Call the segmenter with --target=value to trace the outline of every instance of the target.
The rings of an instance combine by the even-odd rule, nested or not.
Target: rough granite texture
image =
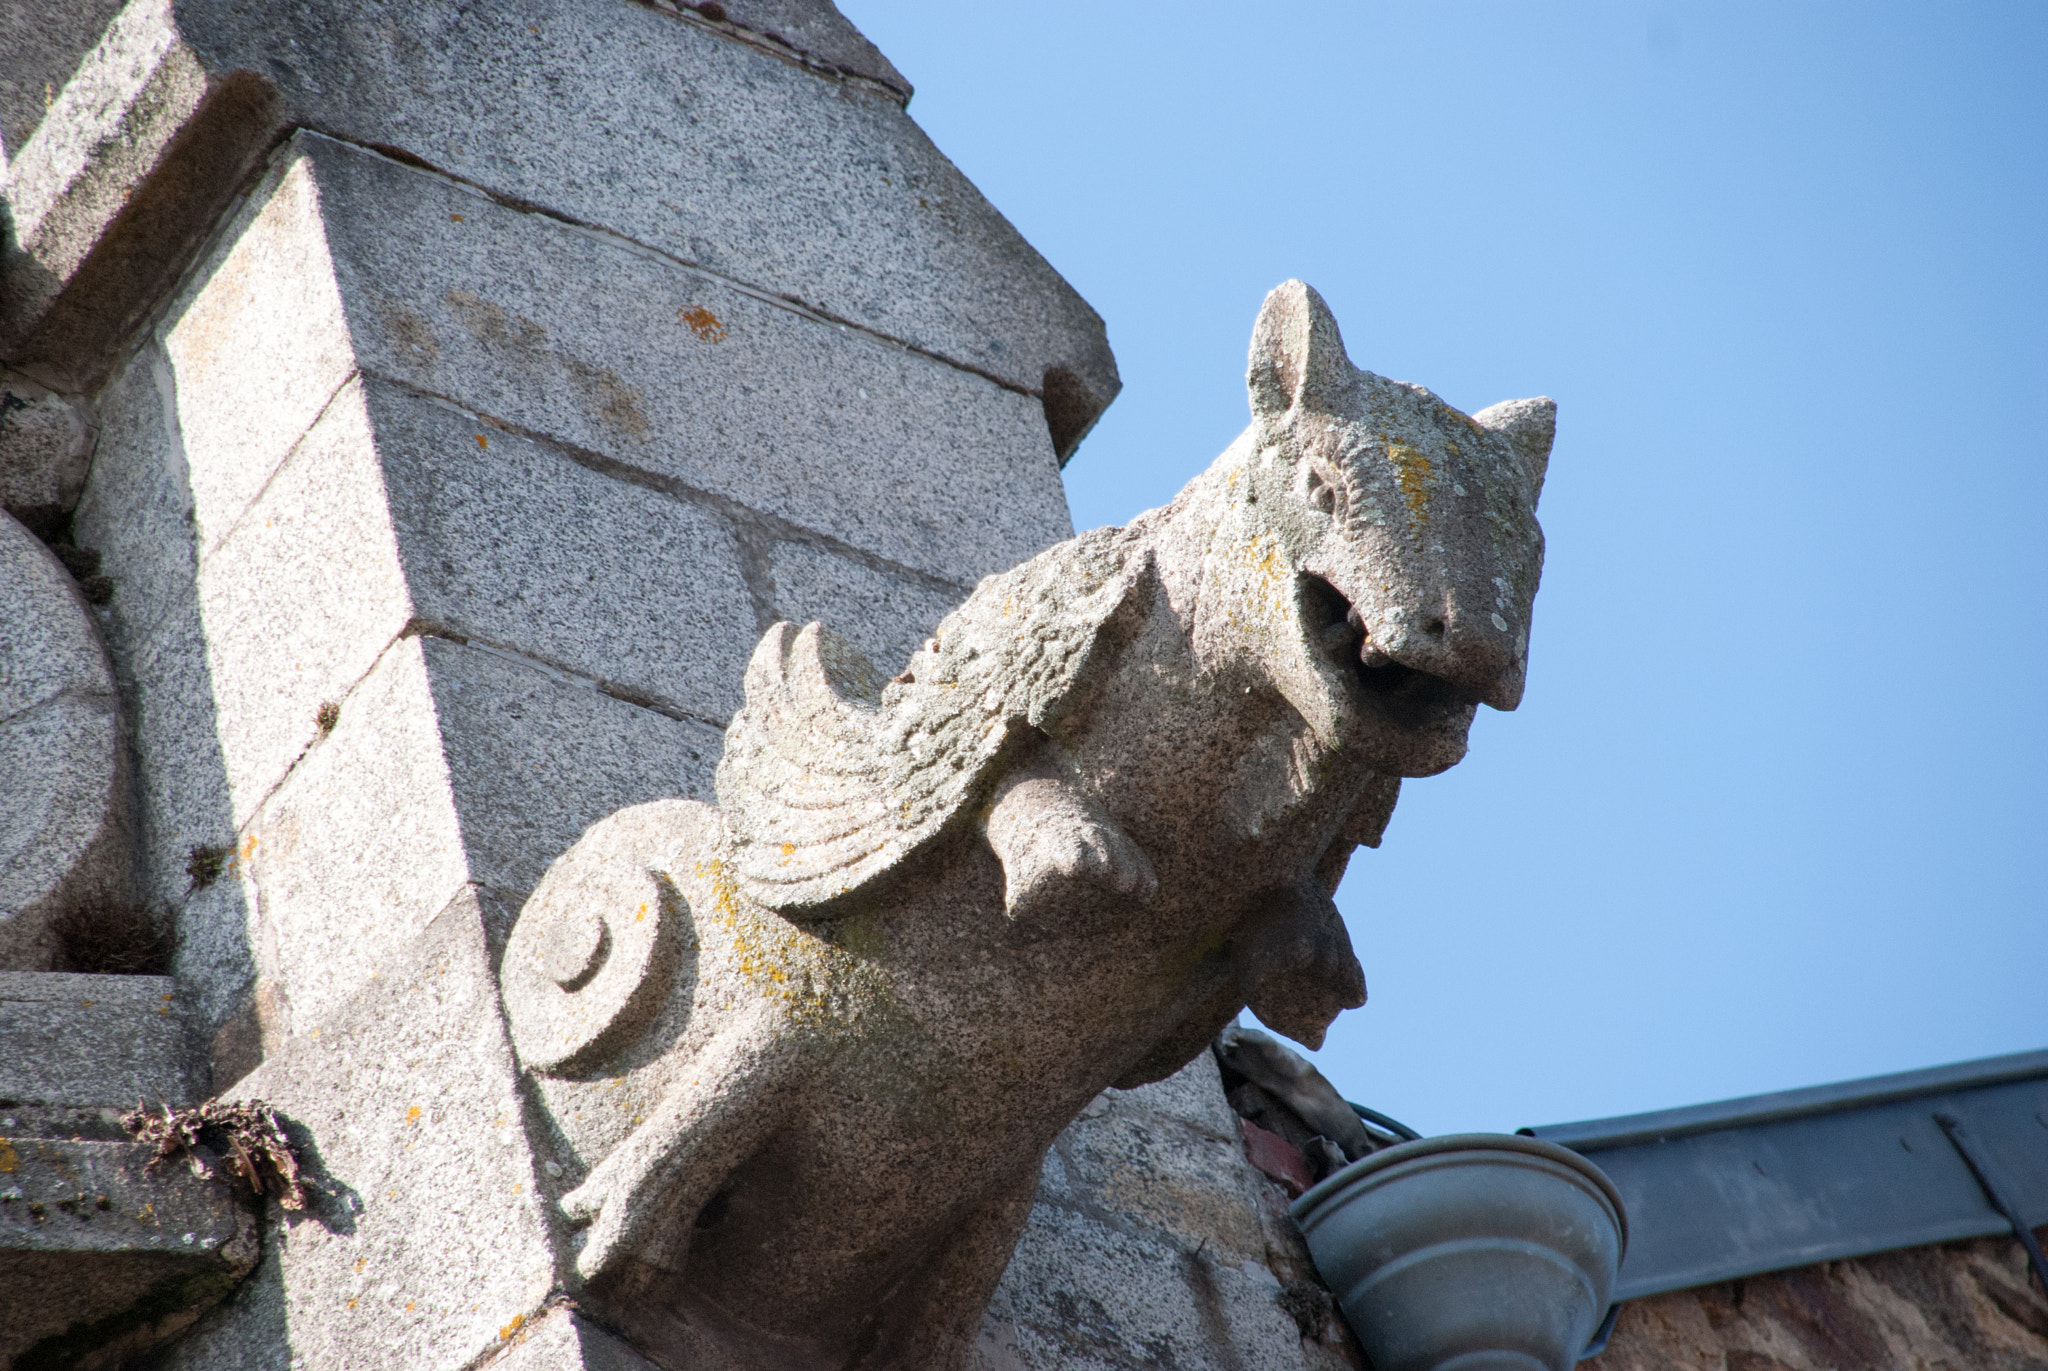
[[[95,437],[95,426],[85,406],[16,374],[0,369],[0,508],[46,539],[60,532],[81,494]]]
[[[154,1149],[129,1141],[117,1122],[120,1112],[146,1100],[153,1106],[192,1104],[207,1092],[187,1035],[177,984],[169,977],[0,972],[0,1366],[116,1366],[125,1355],[184,1330],[243,1277],[258,1251],[254,1214],[223,1179],[199,1177],[182,1164],[152,1168]]]
[[[1312,1279],[1306,1249],[1284,1210],[1285,1198],[1244,1160],[1237,1117],[1224,1099],[1214,1060],[1206,1051],[1171,1078],[1130,1091],[1108,1090],[1059,1136],[1046,1159],[1031,1219],[996,1291],[969,1364],[979,1371],[1056,1371],[1143,1366],[1351,1371],[1361,1366],[1354,1343],[1326,1301],[1307,1330],[1281,1302],[1283,1291]]]
[[[71,575],[26,527],[0,512],[0,774],[9,793],[0,808],[0,970],[41,971],[54,966],[58,952],[52,925],[71,904],[101,891],[118,896],[127,890],[126,768],[121,753],[114,684],[92,615]]]
[[[566,1367],[587,1371],[660,1371],[625,1343],[568,1308],[550,1308],[526,1320],[508,1339],[504,1353],[486,1364],[494,1371],[565,1371]]]
[[[1543,543],[1533,513],[1552,433],[1547,401],[1465,416],[1430,394],[1353,368],[1322,299],[1291,281],[1270,294],[1254,327],[1247,378],[1253,425],[1169,507],[1062,544],[980,585],[891,681],[828,629],[775,624],[756,648],[717,773],[718,808],[676,798],[613,812],[553,863],[511,927],[500,978],[513,1044],[559,1141],[551,1197],[576,1229],[570,1290],[657,1360],[734,1371],[778,1362],[850,1368],[960,1368],[986,1343],[984,1315],[1039,1195],[1052,1257],[1012,1268],[1013,1333],[995,1337],[1005,1355],[1047,1356],[1028,1310],[1058,1309],[1070,1278],[1101,1301],[1077,1316],[1167,1347],[1241,1349],[1255,1363],[1302,1355],[1302,1327],[1283,1307],[1250,1176],[1216,1090],[1160,1101],[1184,1112],[1176,1130],[1113,1106],[1063,1139],[1058,1177],[1043,1176],[1054,1137],[1107,1086],[1133,1088],[1174,1075],[1248,1005],[1269,1026],[1314,1047],[1337,1012],[1364,1002],[1364,980],[1330,896],[1354,847],[1378,840],[1400,776],[1431,776],[1460,760],[1476,703],[1518,704]],[[1126,1220],[1094,1223],[1082,1195]]]
[[[16,1367],[118,1368],[132,1353],[185,1330],[247,1274],[257,1258],[258,1242],[254,1215],[224,1182],[197,1177],[182,1166],[150,1170],[153,1148],[120,1139],[0,1135],[0,1365]]]
[[[47,1106],[132,1108],[138,1101],[177,1105],[194,1103],[203,1095],[204,1074],[195,1070],[175,980],[169,977],[0,972],[0,1101]],[[0,1119],[0,1133],[10,1127]]]
[[[950,610],[966,597],[967,589],[880,570],[807,543],[784,542],[774,545],[771,562],[776,618],[800,625],[818,621],[833,626],[871,662],[891,673],[904,665]]]
[[[210,1371],[287,1367],[462,1367],[503,1344],[544,1299],[555,1275],[549,1220],[537,1197],[535,1162],[521,1126],[524,1106],[496,1003],[483,899],[465,888],[394,953],[378,978],[315,1030],[300,1033],[229,1093],[236,1098],[262,1098],[285,1115],[300,1146],[316,1199],[304,1216],[268,1209],[261,1263],[233,1297],[170,1351],[165,1366]]]
[[[109,331],[135,317],[209,224],[152,222],[166,199],[210,210],[232,192],[262,149],[292,126],[314,126],[364,146],[391,147],[516,203],[533,205],[972,368],[1037,397],[1051,368],[1065,372],[1062,457],[1113,397],[1119,384],[1099,318],[908,120],[896,92],[832,79],[721,35],[716,25],[624,1],[524,0],[489,7],[376,0],[255,10],[227,0],[132,0],[59,98],[85,106],[48,117],[11,161],[21,249],[5,267],[15,304],[0,321],[0,358],[48,357],[58,368],[100,378]],[[738,5],[738,21],[784,27],[806,11],[812,32],[846,31],[829,5]],[[179,134],[212,144],[210,158],[179,157]],[[93,297],[93,311],[65,307],[72,297]]]
[[[2014,1237],[2001,1237],[1894,1251],[1650,1297],[1624,1305],[1607,1351],[1582,1365],[1596,1371],[2048,1371],[2048,1300],[2028,1272],[2024,1250]]]

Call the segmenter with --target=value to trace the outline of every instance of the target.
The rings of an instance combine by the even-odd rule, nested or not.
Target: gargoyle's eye
[[[1335,516],[1339,498],[1336,488],[1328,482],[1315,469],[1310,468],[1306,475],[1306,499],[1311,508],[1322,514]]]

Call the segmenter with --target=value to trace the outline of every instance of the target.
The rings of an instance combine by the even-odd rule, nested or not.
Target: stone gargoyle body
[[[1295,281],[1269,295],[1252,336],[1249,429],[1169,506],[1062,544],[980,586],[891,681],[821,626],[774,625],[754,654],[717,778],[718,807],[678,799],[627,808],[594,826],[555,865],[519,914],[502,972],[515,1043],[557,1137],[584,1301],[692,1368],[958,1367],[1026,1218],[1053,1137],[1105,1086],[1134,1086],[1172,1074],[1247,1006],[1268,1026],[1312,1046],[1366,986],[1331,896],[1355,846],[1378,844],[1402,778],[1433,775],[1460,760],[1477,703],[1512,710],[1521,696],[1542,539],[1534,515],[1555,421],[1549,400],[1510,402],[1468,417],[1428,392],[1353,368],[1326,305]]]

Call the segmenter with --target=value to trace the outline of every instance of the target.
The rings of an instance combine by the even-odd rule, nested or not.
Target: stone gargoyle
[[[1511,401],[1468,417],[1426,390],[1353,368],[1321,297],[1294,281],[1267,297],[1251,339],[1248,429],[1168,506],[1064,543],[980,585],[891,680],[823,626],[774,625],[753,655],[710,805],[679,799],[630,807],[593,826],[549,871],[512,928],[501,973],[514,1041],[566,1164],[559,1206],[581,1235],[575,1261],[585,1303],[691,1368],[949,1368],[961,1365],[1028,1212],[1053,1137],[1100,1091],[1160,1080],[1186,1063],[1247,1005],[1268,1026],[1311,1047],[1366,987],[1332,897],[1354,847],[1377,845],[1403,778],[1436,774],[1460,760],[1478,703],[1510,711],[1520,700],[1543,542],[1534,513],[1555,426],[1550,400]]]

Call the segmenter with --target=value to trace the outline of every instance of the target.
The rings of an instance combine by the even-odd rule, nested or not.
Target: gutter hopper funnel
[[[1566,1371],[1584,1355],[1609,1306],[1627,1236],[1623,1203],[1609,1179],[1583,1157],[1557,1145],[1517,1135],[1465,1134],[1423,1139],[1380,1150],[1341,1169],[1306,1192],[1291,1207],[1316,1264],[1377,1371]]]

